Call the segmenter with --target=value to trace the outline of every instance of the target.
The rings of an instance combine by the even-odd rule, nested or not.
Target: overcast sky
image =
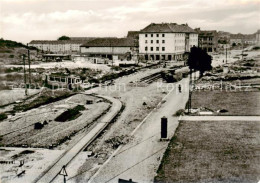
[[[128,30],[140,30],[152,22],[156,23],[167,22],[174,22],[179,24],[188,23],[190,27],[195,28],[199,27],[206,30],[219,30],[228,31],[232,33],[243,33],[250,34],[256,32],[260,27],[260,0],[0,0],[0,37],[26,43],[32,40],[47,40],[56,39],[62,35],[78,37],[90,36],[91,37],[105,36],[122,37],[126,36]]]

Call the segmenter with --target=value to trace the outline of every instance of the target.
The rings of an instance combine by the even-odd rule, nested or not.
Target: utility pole
[[[227,44],[226,46],[226,65],[227,63]]]
[[[25,90],[25,94],[27,97],[28,93],[27,95],[27,89],[26,76],[25,63],[25,54],[23,54],[22,59],[23,57],[24,71],[24,78]]]
[[[242,62],[244,59],[244,44],[242,42]]]
[[[189,93],[188,108],[188,114],[192,113],[191,112],[191,102],[192,88],[192,69],[190,69],[190,74],[189,89]]]
[[[109,42],[110,44],[111,49],[112,55],[111,53],[112,59],[112,73],[113,71],[113,49],[111,41],[111,38]]]
[[[30,53],[29,46],[28,49],[28,57],[29,71],[29,83],[31,86],[31,76],[30,63]],[[28,46],[28,44],[26,45]]]

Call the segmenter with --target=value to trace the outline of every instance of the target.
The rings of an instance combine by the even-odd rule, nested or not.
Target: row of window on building
[[[175,36],[178,37],[183,37],[186,35],[182,33],[176,33]],[[165,36],[165,34],[159,34],[157,33],[156,35],[155,33],[156,37],[160,37],[160,36],[161,35],[161,37],[166,37]],[[145,34],[145,37],[149,37],[147,36],[150,35],[150,37],[154,37],[154,35],[155,34]],[[193,36],[193,35],[192,34],[192,36]]]
[[[182,39],[180,40],[175,40],[175,43],[183,43],[186,41]],[[191,42],[193,42],[197,41],[197,39],[190,39]],[[154,40],[150,40],[150,43],[153,44],[154,42]],[[161,42],[158,40],[156,40],[156,43],[158,44]],[[146,45],[148,42],[148,40],[145,40]],[[162,43],[165,43],[165,40],[162,40]]]
[[[150,43],[153,43],[154,41],[155,40],[151,40]],[[145,40],[145,43],[148,43],[148,40]],[[156,40],[156,43],[159,43],[159,40]],[[162,40],[162,43],[165,43],[165,40]]]
[[[175,43],[184,43],[186,41],[184,40],[175,40]]]
[[[159,34],[157,34],[156,33],[156,37],[159,37],[161,35]],[[163,37],[165,37],[165,34],[161,34],[162,36]],[[148,37],[148,34],[145,34],[145,37]],[[153,37],[153,34],[150,34],[150,37]]]
[[[150,47],[150,51],[154,51],[154,47]],[[160,48],[158,47],[156,47],[156,51],[160,51]],[[148,47],[146,45],[145,50],[146,51],[148,51]],[[165,46],[164,48],[163,46],[161,51],[165,51]]]
[[[185,46],[175,46],[175,50],[184,50],[185,48]],[[150,47],[150,51],[154,51],[154,47]],[[160,48],[160,47],[158,47],[156,47],[156,51],[160,51]],[[165,47],[162,47],[161,46],[162,50],[161,51],[165,51]],[[148,47],[146,45],[145,50],[146,51],[148,51]]]
[[[209,38],[205,37],[202,39],[200,40],[207,41],[212,41],[214,39],[210,37]]]
[[[185,48],[185,46],[175,46],[175,50],[184,50]]]

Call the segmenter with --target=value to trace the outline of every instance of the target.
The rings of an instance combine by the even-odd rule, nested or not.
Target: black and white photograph
[[[260,183],[260,0],[0,0],[0,183]]]

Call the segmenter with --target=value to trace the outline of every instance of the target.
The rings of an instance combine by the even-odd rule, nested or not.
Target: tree
[[[194,47],[191,48],[191,51],[188,58],[188,62],[187,63],[191,71],[192,69],[200,71],[200,77],[202,77],[204,72],[212,69],[211,63],[212,61],[212,57],[209,55],[208,55],[206,51],[194,46]]]
[[[64,35],[60,37],[59,36],[58,40],[70,40],[70,37]]]

